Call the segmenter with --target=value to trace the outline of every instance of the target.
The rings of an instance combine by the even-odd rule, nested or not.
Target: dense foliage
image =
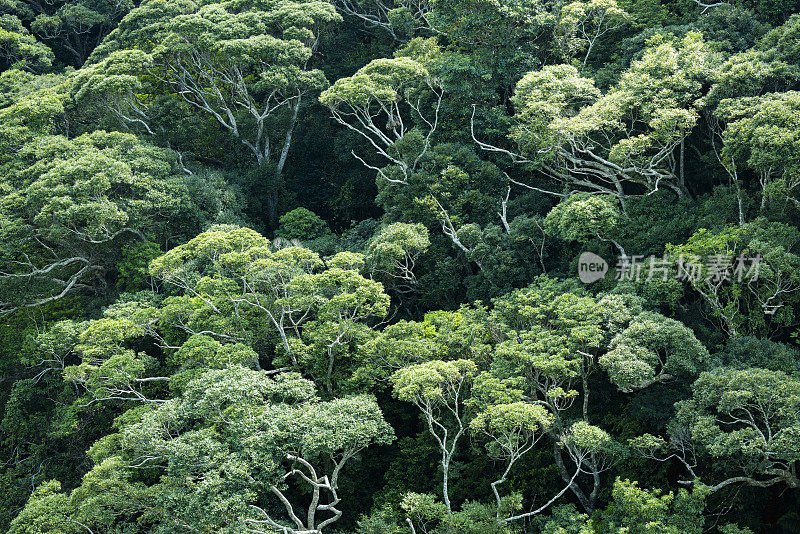
[[[0,530],[13,534],[262,533],[291,534],[565,534],[800,533],[800,2],[771,0],[0,0]]]

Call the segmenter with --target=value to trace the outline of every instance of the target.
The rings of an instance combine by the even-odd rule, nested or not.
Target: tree
[[[789,375],[796,375],[800,366],[800,355],[795,347],[786,344],[750,336],[736,336],[728,339],[724,349],[712,356],[716,367],[729,367],[739,369],[754,367],[776,371],[781,371]]]
[[[734,484],[762,487],[785,484],[794,489],[799,483],[796,473],[796,463],[800,457],[800,445],[798,441],[798,395],[800,382],[782,372],[756,368],[736,369],[721,367],[701,374],[692,387],[693,397],[676,405],[678,411],[672,424],[669,444],[653,436],[644,436],[633,443],[644,456],[660,460],[678,459],[693,480],[700,478],[719,480],[708,487],[709,493],[714,493]],[[716,468],[700,473],[698,457],[708,457],[719,461]]]
[[[26,507],[11,523],[9,532],[17,534],[52,533],[57,532],[67,534],[80,533],[80,526],[69,517],[71,511],[67,498],[61,491],[61,486],[58,481],[52,480],[37,487],[32,494]]]
[[[594,511],[602,482],[601,476],[626,456],[625,448],[605,430],[592,423],[592,408],[595,402],[591,385],[597,366],[606,370],[612,383],[628,391],[671,378],[664,369],[672,369],[685,378],[696,376],[709,354],[690,330],[676,321],[642,310],[641,301],[631,295],[609,295],[597,298],[580,295],[578,291],[567,292],[554,281],[541,277],[536,283],[496,301],[491,320],[502,337],[493,353],[489,370],[476,378],[473,394],[499,405],[520,402],[544,408],[552,422],[542,427],[551,442],[555,464],[565,487],[541,507],[528,514],[511,515],[510,520],[536,515],[569,490],[587,511]]]
[[[134,0],[53,0],[55,1],[6,2],[3,11],[10,11],[11,15],[24,21],[30,32],[52,48],[60,61],[78,67],[82,65],[94,49],[103,39],[135,5]]]
[[[490,404],[471,421],[470,428],[474,433],[483,434],[487,440],[486,448],[490,456],[505,461],[505,468],[499,478],[490,484],[496,501],[496,519],[498,523],[506,523],[518,518],[515,517],[501,518],[503,502],[498,489],[507,479],[514,465],[527,453],[532,449],[555,419],[544,407],[523,402],[514,402],[503,404]],[[559,494],[538,510],[543,509],[561,495]]]
[[[0,532],[35,534],[522,534],[739,534],[793,530],[800,504],[800,385],[800,178],[800,15],[791,13],[794,0],[0,0]],[[614,276],[585,262],[592,252],[609,259]]]
[[[464,504],[461,511],[448,513],[444,505],[436,500],[434,496],[429,494],[420,494],[411,492],[405,495],[400,505],[405,516],[405,526],[414,534],[446,534],[450,532],[457,532],[467,534],[509,534],[509,529],[497,523],[492,515],[490,508],[478,502],[468,502]],[[372,532],[360,530],[361,534],[372,534]],[[405,528],[398,531],[405,532]]]
[[[417,280],[415,272],[416,261],[430,246],[427,229],[421,224],[394,223],[382,229],[369,244],[367,252],[368,269],[373,279],[381,279],[387,282],[393,290],[401,294],[417,291]]]
[[[19,68],[27,71],[40,72],[48,70],[52,65],[54,58],[52,51],[46,46],[38,41],[22,24],[18,18],[12,15],[1,15],[0,20],[0,57],[3,61],[0,65],[0,71],[4,71],[10,68]]]
[[[92,63],[86,65],[75,74],[74,82],[70,87],[70,97],[78,107],[85,110],[98,109],[102,117],[110,116],[115,118],[117,123],[123,130],[135,132],[141,131],[154,136],[159,130],[158,125],[152,122],[148,94],[155,94],[158,88],[157,82],[140,75],[153,65],[152,57],[143,51],[126,49],[116,51]]]
[[[354,373],[358,380],[369,384],[386,382],[398,371],[411,365],[437,361],[466,360],[479,361],[486,358],[491,349],[491,332],[486,320],[486,309],[479,307],[465,307],[455,311],[434,311],[426,313],[421,321],[400,320],[388,325],[360,347],[360,366]]]
[[[438,126],[439,119],[438,115],[444,93],[440,82],[427,68],[439,52],[434,38],[427,41],[415,41],[405,49],[416,53],[408,57],[401,51],[396,57],[374,60],[350,77],[337,80],[331,87],[322,92],[319,100],[329,108],[336,121],[366,139],[387,167],[381,168],[370,165],[353,152],[354,156],[368,167],[376,171],[381,178],[394,185],[407,185],[410,177],[431,147],[432,138]],[[423,54],[421,58],[412,45],[419,45]],[[429,110],[428,99],[433,101]]]
[[[575,446],[570,448],[577,463],[573,474],[565,462],[562,441],[570,435],[567,414],[580,394],[576,388],[583,387],[583,402],[580,412],[584,423],[588,424],[589,391],[588,378],[594,365],[595,358],[592,353],[602,340],[602,331],[598,321],[600,310],[593,299],[569,293],[562,294],[545,279],[540,279],[539,283],[497,301],[493,315],[495,321],[501,326],[504,340],[497,345],[489,375],[481,378],[498,391],[492,395],[506,394],[509,398],[545,407],[554,420],[548,429],[556,464],[565,486],[558,496],[570,489],[587,509],[593,508],[600,482],[597,458],[589,458],[584,454],[586,442],[571,441]],[[576,479],[584,469],[593,479],[593,491],[589,496],[580,488]]]
[[[292,369],[309,375],[330,394],[338,391],[356,369],[355,345],[370,333],[367,321],[384,316],[390,301],[379,283],[368,280],[337,256],[326,270],[317,254],[297,246],[273,250],[268,240],[253,230],[229,226],[217,226],[155,259],[151,264],[151,275],[174,289],[170,298],[144,293],[123,299],[107,309],[104,317],[87,325],[77,350],[82,362],[65,370],[67,377],[84,388],[89,396],[84,402],[131,401],[153,404],[163,403],[167,394],[163,386],[180,391],[185,383],[203,370],[241,365],[259,369],[263,360],[271,370]]]
[[[345,465],[369,445],[390,443],[394,435],[373,399],[365,395],[322,402],[316,397],[313,384],[292,372],[269,377],[267,373],[235,366],[225,370],[211,370],[189,382],[181,396],[132,418],[117,436],[117,446],[103,446],[100,461],[67,500],[77,510],[65,519],[88,528],[101,528],[112,523],[134,525],[143,521],[155,523],[171,531],[199,528],[221,531],[284,532],[294,534],[324,531],[341,517],[339,490],[340,474]],[[123,483],[131,474],[143,469],[159,474],[149,486],[141,482]],[[30,514],[22,514],[18,523],[25,525]],[[40,498],[34,497],[28,507],[39,506]],[[95,514],[84,517],[81,512],[94,510]],[[106,517],[96,515],[97,508],[103,509]],[[56,494],[64,502],[67,496]],[[77,523],[78,516],[87,523]]]
[[[362,397],[321,402],[315,400],[312,385],[295,375],[269,377],[263,372],[231,369],[219,372],[211,371],[190,383],[181,400],[149,414],[139,423],[126,430],[124,440],[132,446],[133,462],[162,465],[171,476],[204,476],[210,483],[188,484],[186,495],[168,494],[165,500],[180,521],[216,524],[225,529],[236,525],[256,532],[282,530],[293,534],[310,531],[321,531],[340,518],[338,490],[339,472],[361,450],[373,443],[388,443],[393,436],[373,399]],[[303,519],[290,500],[288,481],[295,478],[310,491]],[[274,517],[262,504],[269,495],[283,508],[286,519]],[[211,500],[212,495],[217,502],[227,502],[231,508],[212,512],[211,516],[195,515],[191,510],[218,509]],[[206,446],[214,447],[219,463],[203,459],[202,452]],[[326,472],[314,464],[328,458]],[[221,425],[219,437],[206,425]],[[227,483],[225,472],[237,479],[239,483]],[[233,448],[218,447],[232,438]],[[179,429],[177,435],[168,428]],[[182,512],[181,504],[189,505]]]
[[[612,33],[622,28],[629,21],[629,16],[624,10],[620,8],[615,0],[591,0],[573,2],[561,8],[558,26],[567,56],[586,51],[581,64],[585,67],[594,49],[608,33]]]
[[[435,439],[441,452],[442,482],[442,495],[448,514],[452,512],[448,486],[450,466],[459,441],[467,427],[463,412],[464,408],[463,403],[468,393],[469,385],[477,370],[475,363],[470,360],[443,361],[437,360],[411,365],[397,371],[392,377],[394,394],[398,399],[413,403],[420,411],[426,422],[428,431]]]
[[[554,29],[557,23],[557,4],[535,0],[528,0],[520,2],[505,0],[438,0],[434,3],[433,22],[436,29],[444,33],[450,49],[466,56],[475,72],[470,73],[462,72],[460,83],[468,82],[459,90],[469,94],[464,100],[467,112],[475,102],[483,102],[490,106],[498,105],[507,111],[514,85],[523,74],[544,64],[553,54]],[[490,129],[500,126],[492,116],[487,122]],[[464,75],[479,75],[472,81]]]
[[[796,297],[800,282],[795,275],[799,259],[796,251],[799,235],[794,227],[761,218],[741,226],[729,226],[717,232],[700,229],[683,245],[669,247],[669,255],[679,261],[686,280],[703,298],[728,335],[757,334],[771,336],[793,321],[794,310],[791,304]]]
[[[702,514],[708,489],[700,485],[691,492],[681,488],[677,493],[670,492],[665,494],[659,490],[650,490],[639,488],[636,482],[616,479],[612,495],[613,502],[604,513],[603,522],[608,524],[610,532],[646,533],[656,531],[673,534],[684,533],[701,534],[704,530],[704,519]]]
[[[355,270],[335,266],[323,272],[297,276],[289,285],[289,297],[284,301],[289,307],[314,313],[312,317],[307,317],[301,335],[292,340],[292,355],[308,373],[323,384],[327,392],[332,394],[337,383],[344,381],[347,377],[346,371],[352,369],[340,360],[346,360],[356,344],[370,338],[371,331],[366,322],[373,318],[382,318],[388,311],[390,300],[379,283],[366,279]]]
[[[737,194],[740,226],[745,223],[745,201],[743,189],[749,181],[745,171],[756,170],[746,163],[748,150],[738,141],[757,125],[748,121],[743,112],[751,116],[757,112],[758,102],[763,101],[765,93],[788,89],[796,83],[799,74],[796,67],[770,57],[767,53],[757,50],[750,50],[732,56],[721,64],[709,93],[702,99],[707,109],[706,116],[709,128],[711,145],[716,159],[726,172]],[[765,187],[774,176],[771,170],[762,169],[759,178],[759,185],[762,191],[761,200],[763,211],[768,197]],[[727,130],[727,122],[731,122],[732,129]],[[791,198],[789,190],[784,197]],[[745,161],[740,160],[744,155]],[[760,123],[764,120],[763,114]]]
[[[173,6],[158,12],[159,1],[146,4],[132,12],[96,56],[97,65],[78,78],[77,97],[104,98],[130,126],[140,125],[151,134],[154,129],[147,111],[147,101],[165,92],[179,97],[192,108],[207,116],[240,142],[254,159],[255,164],[268,184],[268,215],[270,223],[277,221],[277,200],[282,187],[283,174],[303,97],[326,86],[325,76],[319,70],[306,67],[324,27],[341,19],[330,3],[316,0],[295,2],[280,8],[270,2],[249,6],[233,1]],[[136,92],[144,78],[158,82],[149,98]],[[140,69],[136,80],[130,78],[132,57]],[[124,86],[121,98],[115,94],[120,88],[119,82]]]
[[[387,33],[394,40],[402,42],[414,37],[419,33],[425,34],[440,33],[433,25],[430,20],[433,10],[432,2],[428,0],[407,0],[403,2],[388,2],[384,0],[336,0],[335,5],[342,13],[358,20],[368,29],[374,29]]]
[[[565,240],[583,242],[595,238],[613,243],[623,260],[628,259],[625,250],[620,243],[613,238],[619,232],[620,220],[622,216],[618,207],[618,203],[614,197],[603,195],[593,195],[586,193],[577,193],[567,197],[550,211],[544,221],[545,229]]]
[[[766,96],[723,100],[717,108],[717,114],[727,123],[721,135],[723,145],[722,158],[734,174],[738,175],[746,170],[756,174],[761,194],[761,210],[765,210],[768,200],[775,203],[788,202],[800,209],[800,200],[795,198],[795,191],[800,184],[796,179],[798,162],[795,157],[797,143],[796,134],[797,122],[800,118],[800,93],[791,91],[784,93],[777,93]]]
[[[143,143],[132,135],[99,131],[72,139],[59,136],[39,137],[18,147],[5,164],[5,188],[0,206],[4,247],[0,257],[3,267],[0,276],[1,312],[9,312],[24,307],[39,306],[81,292],[103,292],[108,283],[108,276],[115,268],[121,249],[129,243],[148,240],[168,244],[172,237],[194,233],[208,218],[190,199],[188,188],[175,168],[176,160],[173,152]]]
[[[518,84],[514,98],[516,126],[510,131],[510,137],[517,145],[516,153],[475,139],[483,149],[508,156],[556,181],[568,192],[576,189],[613,195],[622,201],[634,191],[650,193],[665,187],[681,197],[689,194],[683,165],[685,140],[697,123],[704,84],[720,60],[698,33],[691,33],[679,41],[653,37],[641,58],[633,62],[606,94],[601,95],[591,79],[580,76],[576,68],[566,65],[547,66],[540,71],[528,73]],[[563,193],[551,187],[544,190],[559,197]],[[536,185],[519,182],[522,186],[541,191]]]
[[[674,379],[677,376],[696,376],[709,359],[708,351],[697,339],[691,330],[679,322],[651,312],[642,312],[621,332],[614,337],[609,344],[611,350],[599,358],[600,365],[606,369],[612,382],[623,391],[628,392],[646,387],[655,383]]]
[[[297,208],[281,216],[279,220],[279,226],[275,233],[276,239],[272,241],[275,246],[281,238],[283,244],[305,246],[321,253],[329,253],[333,247],[333,236],[326,222],[310,210],[303,208]]]

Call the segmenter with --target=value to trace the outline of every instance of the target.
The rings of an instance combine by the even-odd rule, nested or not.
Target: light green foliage
[[[454,402],[464,385],[476,373],[476,365],[470,360],[459,360],[448,362],[434,361],[411,365],[398,371],[392,378],[395,394],[399,399],[414,403],[425,407]]]
[[[413,522],[415,520],[424,524],[440,518],[446,514],[446,510],[442,503],[436,501],[435,496],[428,494],[408,493],[403,498],[401,505],[402,510],[406,513]]]
[[[633,62],[616,84],[601,96],[594,87],[592,81],[579,76],[573,67],[548,67],[540,74],[530,74],[517,85],[518,126],[511,134],[517,143],[524,161],[533,163],[551,177],[573,187],[625,197],[623,183],[637,184],[645,193],[667,187],[680,196],[686,193],[686,186],[677,161],[671,155],[697,123],[699,117],[698,104],[704,84],[720,59],[697,33],[691,33],[679,41],[655,37],[650,41],[641,58]]]
[[[369,363],[359,372],[365,377],[375,375],[380,377],[385,376],[411,363],[417,363],[435,359],[439,356],[440,347],[436,342],[436,329],[427,322],[418,322],[400,321],[387,327],[364,346],[364,351]]]
[[[388,444],[394,436],[373,398],[362,396],[320,402],[312,383],[291,372],[269,377],[265,372],[234,367],[223,370],[212,370],[189,382],[181,397],[162,403],[157,409],[145,412],[121,430],[120,455],[105,459],[84,477],[83,482],[70,496],[52,493],[59,488],[51,483],[34,496],[18,523],[26,526],[43,505],[70,503],[72,507],[48,513],[51,522],[72,513],[62,521],[68,524],[79,521],[88,527],[100,528],[113,522],[132,527],[138,522],[159,524],[171,531],[189,526],[223,532],[246,528],[285,528],[289,533],[320,530],[338,520],[342,512],[337,508],[339,475],[344,465],[363,449],[374,443]],[[294,477],[311,491],[301,521],[289,499],[295,497],[288,480]],[[142,467],[160,474],[148,485],[128,479]],[[283,515],[274,514],[272,507],[260,508],[266,498],[283,508]]]
[[[596,402],[590,381],[598,364],[608,372],[612,382],[627,392],[673,377],[664,371],[665,365],[684,378],[696,376],[708,355],[706,349],[684,325],[655,313],[642,311],[641,299],[630,295],[614,294],[596,298],[580,295],[581,291],[565,292],[565,287],[543,276],[534,284],[496,301],[491,318],[504,339],[497,344],[489,370],[477,377],[473,390],[474,399],[499,405],[523,403],[536,409],[544,408],[548,423],[539,425],[555,446],[554,453],[560,476],[566,484],[562,491],[531,512],[509,516],[508,521],[538,514],[569,490],[589,511],[593,508],[601,474],[611,469],[627,455],[626,448],[606,430],[590,421],[592,404]],[[593,475],[589,484],[579,476],[584,473]],[[521,447],[516,450],[523,454],[531,448]],[[507,443],[520,443],[518,436]],[[493,487],[504,482],[505,474]],[[497,432],[493,437],[497,440],[503,433]]]
[[[470,424],[473,431],[485,431],[491,435],[500,434],[505,434],[510,437],[508,443],[513,443],[521,434],[532,433],[540,429],[545,429],[552,423],[553,417],[542,406],[532,405],[521,402],[490,405],[476,416]]]
[[[131,12],[93,57],[95,65],[77,79],[75,95],[108,106],[124,125],[153,135],[169,126],[159,121],[151,109],[161,96],[177,97],[191,110],[198,111],[237,140],[252,158],[252,165],[261,178],[270,181],[267,197],[269,221],[273,223],[277,220],[278,198],[284,186],[283,173],[304,94],[322,89],[327,83],[321,70],[307,67],[319,32],[341,19],[329,2],[311,0],[288,3],[266,2],[249,5],[233,0],[215,3],[184,2],[165,7],[161,1],[146,2]]]
[[[585,467],[598,474],[606,470],[627,456],[627,451],[623,445],[619,443],[606,431],[585,421],[579,421],[572,424],[562,436],[559,445],[565,449],[572,460],[578,466]]]
[[[399,534],[403,532],[405,527],[398,524],[397,513],[388,506],[375,511],[368,515],[364,515],[358,519],[356,531],[359,534]]]
[[[115,112],[119,124],[126,128],[143,128],[147,133],[154,134],[144,107],[144,102],[139,102],[142,94],[156,89],[139,77],[141,73],[152,66],[152,57],[143,51],[135,49],[122,49],[114,52],[96,62],[88,64],[77,72],[70,87],[70,96],[77,105],[85,109],[99,108]]]
[[[289,527],[291,532],[323,527],[339,518],[337,490],[340,470],[357,452],[373,443],[388,443],[393,437],[374,400],[365,396],[321,402],[314,399],[312,384],[296,375],[279,376],[273,379],[260,372],[239,368],[226,371],[210,371],[189,384],[182,398],[145,415],[143,421],[124,430],[124,443],[131,447],[134,457],[163,469],[172,483],[162,489],[166,514],[175,514],[175,518],[163,517],[168,521],[180,521],[217,528],[239,528],[256,527],[264,522],[273,527],[288,520],[294,512],[291,506],[286,507],[283,518],[274,519],[258,506],[250,506],[271,493],[278,504],[285,499],[286,478],[300,475],[314,494],[321,493],[322,503],[313,498],[307,503],[309,515],[303,523]],[[327,457],[333,470],[323,480],[315,465]]]
[[[154,400],[149,396],[138,397],[142,389],[137,384],[164,382],[169,378],[171,387],[180,390],[187,381],[204,370],[242,365],[258,369],[264,354],[273,354],[273,365],[286,365],[310,374],[331,392],[353,371],[351,356],[357,343],[370,336],[366,321],[385,315],[390,301],[380,284],[364,278],[352,267],[359,261],[333,261],[327,270],[318,255],[304,248],[291,247],[274,250],[268,240],[253,230],[229,226],[218,226],[155,259],[150,266],[152,275],[174,287],[178,293],[164,300],[121,303],[106,310],[106,317],[94,323],[84,332],[81,351],[85,362],[69,373],[70,379],[86,384],[98,399],[107,397],[107,386],[120,380],[125,383],[123,399],[135,397],[143,401]],[[159,370],[158,353],[136,352],[128,347],[132,341],[151,337],[170,352],[163,369]]]
[[[47,331],[36,336],[33,342],[34,349],[30,355],[25,358],[24,362],[31,366],[43,366],[49,370],[63,370],[69,357],[80,341],[80,335],[86,327],[86,323],[67,320],[54,323]]]
[[[545,407],[519,401],[502,404],[490,404],[482,409],[470,423],[471,431],[486,440],[486,450],[491,457],[505,462],[505,468],[499,478],[490,484],[496,500],[495,518],[500,525],[518,519],[514,515],[520,508],[520,495],[513,494],[504,498],[499,493],[499,486],[506,481],[514,465],[525,455],[532,450],[534,446],[546,433],[556,419]]]
[[[27,506],[11,523],[9,533],[18,534],[71,534],[80,532],[80,527],[71,521],[69,517],[71,510],[67,496],[61,493],[61,486],[58,481],[52,480],[38,486],[31,495]]]
[[[38,90],[46,88],[51,88],[63,79],[61,76],[53,75],[35,75],[24,70],[16,69],[11,69],[0,73],[0,108],[5,108],[21,101],[23,95],[27,98]]]
[[[253,349],[242,343],[230,343],[223,345],[213,338],[204,334],[194,334],[171,356],[172,362],[179,371],[171,376],[170,381],[171,388],[180,390],[190,379],[200,375],[208,369],[222,369],[237,366],[252,368],[259,368],[258,355]]]
[[[567,4],[561,9],[558,24],[558,30],[563,41],[562,46],[566,55],[570,56],[580,53],[585,53],[582,62],[585,67],[594,48],[600,44],[605,36],[622,28],[630,18],[627,12],[620,8],[615,0],[581,0]]]
[[[12,69],[2,74],[4,94],[3,107],[0,111],[3,136],[1,140],[4,151],[1,162],[6,165],[25,144],[31,141],[35,136],[60,133],[65,113],[65,99],[63,83],[65,79],[63,76],[45,76],[31,77],[26,73],[17,69]]]
[[[74,490],[69,497],[69,502],[75,508],[71,520],[85,532],[87,528],[99,530],[110,524],[120,523],[124,525],[131,522],[137,513],[141,514],[139,524],[146,525],[156,519],[152,513],[148,513],[148,502],[152,502],[153,494],[149,488],[135,480],[135,474],[128,469],[123,459],[118,456],[112,456],[101,461],[82,478],[81,485]]]
[[[800,58],[800,50],[797,46],[796,36],[800,27],[800,18],[795,12],[785,23],[772,29],[764,37],[757,45],[757,49],[766,53],[772,58],[782,60],[791,63],[797,63],[798,58]]]
[[[800,225],[800,0],[0,0],[0,531],[23,534],[735,534],[797,531],[800,457]],[[586,250],[618,263],[614,274],[584,285],[575,261]]]
[[[304,246],[322,254],[327,254],[332,252],[334,248],[334,237],[325,221],[312,212],[304,208],[298,208],[281,216],[279,220],[279,226],[275,233],[275,237],[272,246]]]
[[[355,374],[359,379],[369,382],[384,380],[396,371],[412,364],[428,362],[434,360],[465,360],[480,361],[486,358],[491,349],[490,329],[485,320],[485,310],[478,308],[463,308],[455,312],[439,311],[426,313],[422,321],[408,321],[402,320],[388,326],[362,346],[363,358],[362,365]]]
[[[53,53],[48,47],[41,43],[24,27],[19,19],[13,15],[1,15],[0,20],[0,57],[2,61],[1,71],[12,68],[35,72],[45,71],[51,67],[54,59]]]
[[[605,368],[614,384],[624,391],[639,389],[660,381],[671,379],[676,376],[692,376],[698,374],[709,358],[708,350],[697,339],[691,330],[679,322],[651,312],[643,312],[636,317],[627,328],[615,336],[610,343],[611,350],[600,358],[599,363]]]
[[[140,353],[130,348],[130,344],[133,340],[144,338],[153,330],[152,326],[158,319],[158,311],[146,302],[134,301],[119,303],[109,308],[101,319],[82,325],[79,337],[80,341],[74,348],[81,358],[81,363],[63,367],[64,379],[81,386],[87,393],[86,404],[102,401],[135,401],[148,403],[157,402],[155,394],[169,378],[157,374],[159,363],[157,359],[145,352]]]
[[[559,143],[558,132],[553,128],[555,120],[560,117],[574,115],[585,105],[594,103],[601,95],[591,79],[581,76],[576,67],[569,65],[549,65],[540,70],[528,73],[517,83],[514,100],[520,125],[512,132],[512,139],[516,142],[523,154],[547,153],[555,150]]]
[[[511,531],[496,522],[493,512],[490,507],[476,502],[465,502],[461,511],[449,513],[444,505],[436,500],[434,496],[429,494],[409,493],[404,496],[400,506],[406,517],[406,523],[417,532],[428,532],[432,534],[446,534],[452,532],[457,532],[467,534],[507,534]],[[359,531],[360,534],[372,534],[367,531]]]
[[[431,138],[437,128],[443,93],[441,81],[431,73],[428,67],[433,65],[440,52],[435,39],[426,40],[416,39],[399,52],[395,58],[376,59],[357,71],[353,76],[339,79],[320,95],[320,102],[328,107],[336,121],[364,138],[382,160],[382,165],[389,165],[388,170],[368,165],[372,169],[377,170],[380,177],[393,185],[407,185],[412,174],[431,146]]]
[[[329,234],[330,230],[322,219],[311,211],[304,208],[298,208],[281,216],[279,220],[279,227],[275,234],[288,240],[297,239],[302,241],[318,239]]]
[[[574,505],[569,504],[554,507],[552,514],[543,525],[541,530],[542,534],[589,534],[593,532],[590,524],[587,520],[587,515],[578,512]]]
[[[753,531],[748,528],[743,528],[739,526],[734,524],[728,523],[728,524],[721,526],[719,530],[723,534],[752,534]]]
[[[382,280],[394,290],[400,293],[412,292],[416,290],[417,282],[415,267],[417,261],[430,245],[428,230],[421,224],[394,223],[382,229],[369,244],[366,253],[367,268],[372,278]]]
[[[688,533],[701,534],[704,530],[704,519],[702,515],[708,490],[701,485],[694,488],[691,492],[681,488],[677,493],[670,492],[665,494],[658,490],[648,490],[639,488],[636,482],[616,479],[612,495],[613,501],[603,515],[603,525],[600,532],[641,534],[658,533],[671,534]]]
[[[365,324],[368,319],[383,317],[389,309],[389,299],[380,283],[367,280],[356,271],[335,267],[316,274],[306,274],[295,277],[288,289],[297,296],[286,300],[289,306],[316,312],[316,318],[305,325],[302,337],[304,344],[295,343],[290,350],[298,350],[297,361],[314,376],[323,381],[328,391],[333,392],[334,383],[344,379],[342,372],[347,368],[346,364],[337,366],[336,361],[341,357],[347,358],[354,343],[368,339],[371,332]]]
[[[590,353],[598,349],[603,340],[602,311],[594,299],[560,291],[543,278],[538,284],[516,292],[497,302],[493,316],[502,327],[507,340],[498,344],[490,373],[494,378],[482,377],[480,392],[484,395],[495,396],[495,402],[512,402],[524,399],[545,407],[552,422],[546,429],[551,439],[560,443],[562,433],[567,432],[562,418],[580,394],[578,385],[589,373],[592,360]],[[577,467],[582,465],[586,454],[578,447],[567,449],[573,452]],[[575,478],[565,468],[560,470],[565,482]],[[593,468],[586,466],[587,471]]]
[[[427,424],[428,430],[438,445],[441,455],[443,500],[448,514],[452,512],[452,507],[449,490],[449,471],[459,440],[465,432],[467,422],[464,417],[464,401],[468,396],[470,384],[477,371],[477,367],[473,361],[464,359],[450,361],[435,360],[407,366],[394,373],[391,378],[395,397],[401,400],[412,403],[418,408]]]
[[[326,260],[328,266],[334,268],[340,268],[346,270],[361,271],[365,265],[365,258],[363,254],[355,252],[350,252],[346,251],[336,253],[335,255]]]
[[[688,273],[693,268],[698,275],[688,278],[691,287],[703,297],[713,315],[719,319],[724,329],[731,335],[759,334],[767,335],[774,329],[787,326],[793,319],[795,311],[791,304],[797,296],[800,280],[797,276],[800,258],[796,253],[800,235],[794,227],[760,218],[752,222],[736,227],[727,227],[717,232],[700,229],[683,245],[669,247],[670,256],[684,262]],[[730,262],[729,267],[715,268],[707,259],[722,258],[724,263]]]
[[[172,235],[195,232],[203,218],[189,198],[187,188],[174,170],[175,153],[140,142],[132,135],[97,131],[71,140],[60,136],[41,137],[18,148],[6,165],[0,212],[2,220],[2,240],[8,245],[1,250],[4,269],[1,282],[3,295],[2,309],[8,311],[23,306],[42,305],[83,290],[96,290],[107,273],[113,269],[121,248],[135,241],[160,240]]]
[[[719,368],[702,374],[693,386],[693,397],[678,404],[675,431],[683,439],[689,439],[714,460],[726,462],[736,459],[737,469],[728,471],[729,477],[712,488],[716,490],[733,483],[741,482],[761,487],[783,483],[794,487],[799,483],[791,467],[800,457],[800,382],[782,372],[756,368],[741,369]]]
[[[562,441],[565,446],[586,450],[593,453],[598,453],[608,449],[612,443],[612,438],[607,432],[598,427],[589,424],[583,421],[579,421],[571,426]]]
[[[754,50],[749,50],[735,54],[725,60],[714,74],[714,83],[709,92],[702,100],[707,106],[716,106],[727,98],[736,99],[743,97],[755,98],[767,93],[774,92],[778,87],[787,89],[800,74],[796,67],[777,59],[772,59],[762,51]],[[731,100],[728,105],[736,106],[736,100]]]
[[[503,328],[508,339],[497,346],[495,357],[499,371],[510,372],[531,379],[529,387],[546,396],[555,395],[554,402],[566,402],[576,394],[568,387],[572,379],[581,375],[583,368],[583,353],[599,348],[603,338],[602,311],[594,299],[560,291],[542,284],[514,292],[497,302],[493,316]]]
[[[399,57],[390,59],[375,60],[357,72],[351,77],[338,80],[321,94],[320,101],[324,104],[333,108],[344,105],[354,108],[368,109],[371,104],[380,104],[389,105],[397,101],[407,88],[412,87],[420,81],[425,81],[429,74],[422,64],[408,57]]]
[[[583,242],[595,238],[604,239],[617,231],[621,216],[616,199],[610,196],[579,193],[570,196],[551,210],[545,219],[545,228],[552,233],[566,240]]]
[[[798,185],[797,176],[800,163],[795,156],[796,137],[800,118],[800,93],[791,91],[784,93],[775,93],[760,97],[729,99],[723,100],[716,111],[727,123],[722,135],[723,149],[722,155],[727,165],[734,169],[749,169],[758,175],[759,185],[765,200],[777,203],[788,202],[797,207],[800,203],[795,197]]]
[[[708,493],[707,487],[700,485],[690,492],[682,488],[676,493],[671,492],[665,493],[658,489],[653,490],[643,489],[634,481],[617,478],[613,486],[612,501],[605,510],[600,511],[590,519],[584,514],[579,514],[572,505],[566,505],[556,509],[551,519],[545,523],[542,532],[546,534],[669,534],[690,533],[699,534],[704,531],[704,519],[702,515]]]

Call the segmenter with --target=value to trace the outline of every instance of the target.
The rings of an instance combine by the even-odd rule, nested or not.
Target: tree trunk
[[[293,133],[297,120],[301,103],[302,95],[299,94],[293,109],[291,118],[287,128],[285,139],[277,162],[273,180],[272,190],[268,194],[267,200],[268,208],[268,221],[270,225],[274,226],[277,220],[277,213],[279,192],[281,185],[283,172],[291,145]]]
[[[571,478],[566,469],[563,458],[562,452],[556,439],[553,446],[554,456],[555,462],[558,468],[564,482],[569,484],[570,489],[586,512],[591,514],[593,510],[593,506],[589,499],[575,481],[570,482]]]

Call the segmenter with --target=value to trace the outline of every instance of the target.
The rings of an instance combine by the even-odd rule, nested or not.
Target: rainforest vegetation
[[[0,530],[15,534],[691,534],[800,533],[800,0],[0,0]]]

